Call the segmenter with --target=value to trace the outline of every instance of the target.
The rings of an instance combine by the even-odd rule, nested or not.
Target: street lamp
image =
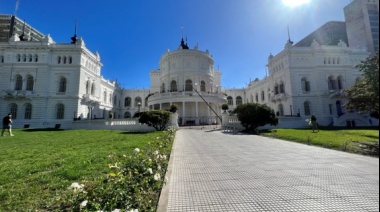
[[[139,116],[141,115],[139,114],[140,112],[141,103],[139,101],[137,104],[138,108],[138,112]]]

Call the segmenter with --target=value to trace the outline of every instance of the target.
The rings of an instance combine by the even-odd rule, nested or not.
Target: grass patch
[[[109,172],[108,164],[111,162],[109,155],[132,155],[135,148],[143,149],[147,147],[149,142],[162,135],[162,132],[144,133],[127,133],[123,131],[95,130],[97,131],[81,130],[54,130],[56,131],[34,129],[20,130],[13,130],[14,137],[5,136],[0,138],[0,211],[19,211],[38,210],[45,207],[57,193],[67,189],[73,181],[80,181],[88,179],[94,179]]]
[[[339,150],[345,151],[353,153],[366,154],[378,156],[378,148],[377,151],[377,155],[375,149],[373,152],[365,148],[368,146],[372,146],[374,145],[378,147],[379,139],[379,129],[354,129],[332,128],[325,128],[327,129],[322,129],[318,132],[313,133],[311,129],[276,129],[264,131],[260,133],[260,135],[277,138],[290,141],[293,141],[306,144],[313,145]]]

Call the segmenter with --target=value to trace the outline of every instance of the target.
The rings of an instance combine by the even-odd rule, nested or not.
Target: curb
[[[156,212],[167,212],[168,201],[170,188],[170,181],[172,174],[173,164],[175,152],[175,148],[177,137],[178,136],[175,136],[171,153],[170,155],[168,167],[165,175],[165,179],[167,179],[161,191],[159,200]]]

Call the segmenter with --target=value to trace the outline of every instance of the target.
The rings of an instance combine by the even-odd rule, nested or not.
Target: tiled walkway
[[[379,211],[379,159],[294,143],[251,135],[236,135],[224,134],[220,131],[178,130],[171,163],[173,164],[168,187],[167,206],[166,211],[170,212],[205,211],[217,212],[222,211],[342,211]]]

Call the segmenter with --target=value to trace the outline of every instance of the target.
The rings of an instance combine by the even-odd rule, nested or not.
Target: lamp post
[[[138,109],[138,115],[140,118],[140,111],[141,103],[139,102],[137,103]]]

